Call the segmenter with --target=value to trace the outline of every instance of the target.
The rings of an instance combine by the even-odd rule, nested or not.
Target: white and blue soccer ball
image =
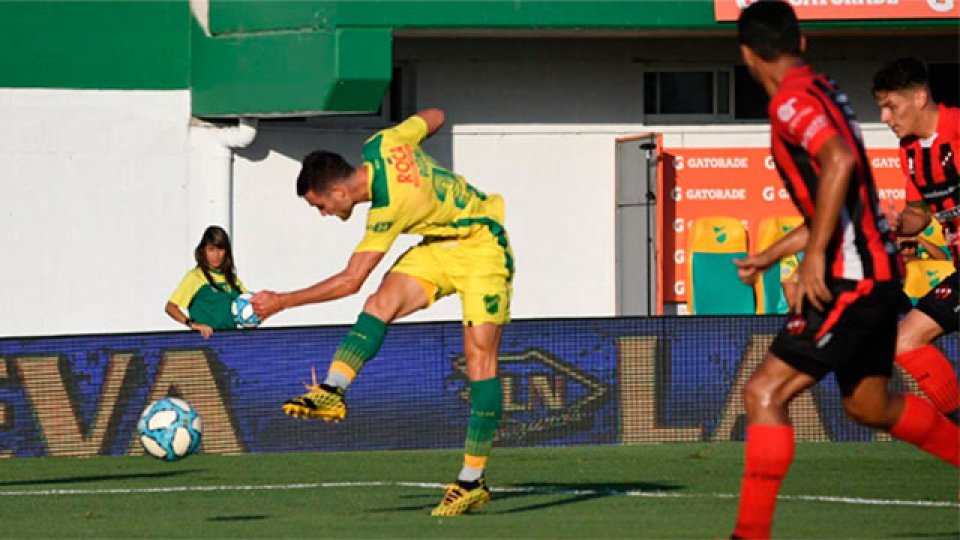
[[[175,461],[188,456],[197,450],[201,441],[202,428],[200,416],[190,404],[180,398],[168,397],[156,401],[147,406],[141,414],[138,424],[141,445],[149,455],[165,461]]]
[[[253,328],[259,325],[260,321],[250,301],[255,293],[248,292],[239,295],[233,302],[231,307],[231,311],[238,328]]]

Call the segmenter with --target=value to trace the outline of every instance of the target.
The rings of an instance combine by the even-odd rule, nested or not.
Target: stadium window
[[[735,66],[734,71],[734,118],[738,120],[767,120],[767,108],[769,101],[769,97],[765,90],[758,82],[754,80],[745,66]]]
[[[956,107],[960,106],[960,63],[929,63],[928,68],[930,86],[934,101],[950,106]]]
[[[766,105],[769,99],[761,86],[752,79],[744,67],[738,66],[734,68],[669,70],[651,69],[643,73],[643,110],[645,123],[688,123],[705,122],[724,123],[746,120],[766,120]]]

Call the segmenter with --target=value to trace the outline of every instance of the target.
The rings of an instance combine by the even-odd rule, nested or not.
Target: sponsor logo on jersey
[[[792,97],[778,107],[777,112],[778,119],[782,122],[786,123],[790,121],[797,112],[795,106],[797,99],[796,97]]]
[[[484,295],[483,299],[486,311],[491,315],[495,314],[499,311],[500,299],[500,294],[494,294],[492,295]]]
[[[388,162],[392,164],[397,174],[396,178],[397,182],[404,183],[410,183],[417,187],[420,185],[420,175],[414,157],[412,149],[409,145],[405,144],[389,148],[389,158]]]
[[[948,285],[940,285],[935,288],[933,293],[934,297],[938,300],[944,300],[949,299],[953,292],[952,288]]]
[[[789,335],[794,336],[798,336],[802,334],[808,325],[802,315],[794,315],[789,318],[786,324],[786,329]]]

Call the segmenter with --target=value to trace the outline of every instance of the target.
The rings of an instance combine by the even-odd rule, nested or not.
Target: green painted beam
[[[211,117],[249,115],[298,115],[322,112],[375,112],[390,84],[392,60],[392,38],[390,30],[381,28],[343,29],[334,31],[270,32],[224,37],[208,37],[196,26],[193,33],[192,94],[193,115]]]
[[[713,19],[713,1],[707,0],[502,0],[438,2],[429,0],[391,1],[354,0],[345,2],[337,2],[334,20],[338,26],[379,25],[397,28],[448,28],[529,29],[690,29],[718,28]]]
[[[67,1],[0,1],[0,48],[5,52],[0,57],[0,87],[76,88],[85,89],[186,89],[189,85],[189,38],[190,18],[188,0],[167,1],[131,0]]]
[[[449,1],[427,0],[357,0],[335,1],[301,0],[210,0],[210,27],[214,35],[261,32],[284,29],[327,29],[354,27],[387,27],[398,29],[574,30],[579,29],[602,30],[665,31],[689,30],[696,31],[733,31],[734,23],[719,23],[714,20],[714,0],[459,0]],[[814,30],[957,29],[957,20],[924,19],[920,20],[874,20],[803,21],[803,27]]]
[[[215,35],[250,33],[298,28],[330,29],[334,27],[444,28],[537,29],[635,29],[720,28],[713,20],[713,0],[546,0],[460,0],[448,2],[433,0],[401,0],[379,1],[361,0],[339,1],[293,0],[253,0],[242,2],[231,0],[210,0],[210,32]]]
[[[301,31],[316,30],[334,30],[331,16],[335,2],[329,2],[310,0],[249,0],[241,2],[234,0],[209,0],[209,31],[215,36],[297,30]]]

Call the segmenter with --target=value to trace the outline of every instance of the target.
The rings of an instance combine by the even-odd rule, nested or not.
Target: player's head
[[[900,138],[912,135],[919,135],[922,119],[921,112],[927,107],[933,105],[929,87],[927,69],[922,61],[914,57],[903,57],[890,61],[875,74],[873,79],[872,92],[881,111],[881,120]]]
[[[795,12],[789,4],[778,0],[760,0],[744,9],[739,16],[737,24],[737,37],[745,63],[753,76],[759,80],[763,63],[773,63],[785,56],[801,57],[804,47],[804,42]]]
[[[303,198],[323,215],[336,215],[344,221],[350,217],[355,202],[351,199],[347,183],[353,174],[355,170],[343,157],[336,153],[325,151],[315,151],[306,156],[303,161],[301,170],[297,179],[297,195]]]
[[[195,259],[198,265],[202,268],[216,270],[221,270],[233,267],[232,250],[228,234],[223,228],[215,225],[208,227],[204,232],[195,250]]]

